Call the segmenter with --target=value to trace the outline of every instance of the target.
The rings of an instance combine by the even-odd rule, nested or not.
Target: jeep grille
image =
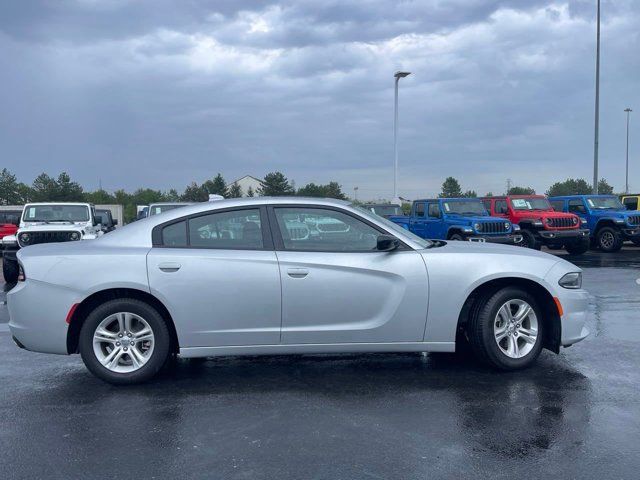
[[[22,242],[22,232],[18,237],[18,242],[21,247],[37,244],[73,241],[71,237],[72,233],[78,234],[78,241],[81,237],[80,232],[74,231],[62,231],[58,232],[54,231],[43,231],[39,232],[29,231],[24,233],[29,235],[29,242]]]
[[[487,234],[503,234],[511,230],[505,228],[505,221],[498,221],[496,222],[484,222],[480,223],[480,233]]]
[[[548,226],[554,228],[566,228],[577,227],[579,224],[579,222],[574,224],[573,217],[559,217],[555,218],[551,217],[553,218],[549,218],[549,223],[547,223]]]

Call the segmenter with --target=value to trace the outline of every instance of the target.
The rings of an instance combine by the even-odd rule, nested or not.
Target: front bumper
[[[571,230],[539,230],[538,233],[543,239],[568,239],[581,238],[588,237],[590,232],[588,229],[573,229]]]
[[[589,294],[583,290],[576,290],[562,289],[559,298],[564,312],[561,318],[561,345],[566,347],[582,340],[588,336],[590,332],[586,326],[589,302]]]
[[[467,238],[470,242],[483,242],[500,244],[515,245],[521,243],[523,238],[522,235],[516,234],[511,235],[475,235]]]
[[[626,238],[634,239],[640,237],[640,227],[635,227],[631,228],[626,228],[622,229],[622,232]]]

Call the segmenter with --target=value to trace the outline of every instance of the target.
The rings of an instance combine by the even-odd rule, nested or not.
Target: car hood
[[[463,222],[475,223],[490,222],[508,222],[508,219],[497,217],[488,216],[484,216],[478,215],[479,216],[455,215],[449,215],[449,219],[453,221],[459,219]]]
[[[534,257],[555,262],[560,259],[556,256],[536,250],[512,245],[504,245],[486,242],[456,241],[447,241],[444,246],[426,249],[425,252],[440,250],[449,253],[472,254],[498,254],[522,257]]]
[[[19,233],[24,231],[28,232],[45,231],[80,231],[87,227],[83,224],[77,224],[55,223],[51,224],[39,223],[34,223],[32,224],[27,224],[19,229]]]

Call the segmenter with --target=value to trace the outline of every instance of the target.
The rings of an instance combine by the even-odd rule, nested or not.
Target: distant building
[[[250,175],[246,175],[230,183],[228,186],[237,185],[241,188],[243,197],[246,197],[250,188],[251,188],[255,195],[258,196],[258,190],[263,186],[263,182],[259,179]]]

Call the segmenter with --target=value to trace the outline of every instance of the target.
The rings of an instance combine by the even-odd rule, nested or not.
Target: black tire
[[[599,248],[604,252],[610,253],[619,251],[622,247],[623,243],[622,237],[619,231],[614,228],[610,227],[602,227],[597,231],[596,236],[596,241]]]
[[[564,248],[564,245],[547,245],[547,248],[550,250],[556,251],[560,250]]]
[[[522,229],[520,232],[523,238],[522,242],[517,245],[536,250],[541,250],[542,244],[536,237],[532,232],[526,229]]]
[[[471,311],[475,312],[469,322],[467,328],[467,334],[474,354],[484,363],[501,370],[517,370],[531,366],[535,361],[541,352],[544,332],[544,322],[541,311],[535,298],[524,290],[516,287],[506,287],[489,296],[479,299],[480,304]],[[536,343],[528,353],[520,358],[512,358],[503,353],[496,340],[494,332],[494,322],[500,308],[509,300],[523,300],[531,306],[538,320]]]
[[[79,341],[79,348],[82,359],[89,371],[102,380],[117,385],[127,385],[140,383],[150,380],[160,371],[167,361],[170,354],[171,339],[167,325],[162,317],[155,308],[140,300],[128,298],[123,298],[109,301],[98,306],[88,315],[81,329]],[[101,364],[96,355],[93,348],[93,338],[95,330],[102,321],[109,316],[119,312],[128,312],[141,316],[149,325],[154,335],[154,345],[152,353],[146,363],[137,370],[126,373],[113,372]]]
[[[578,241],[565,245],[565,248],[568,253],[572,255],[578,255],[586,253],[590,247],[590,240],[586,237],[581,237]]]
[[[6,283],[10,283],[12,284],[18,282],[19,270],[19,266],[17,261],[11,260],[3,256],[3,276]]]
[[[465,240],[463,236],[461,234],[455,233],[449,237],[449,240],[458,241],[463,241]]]
[[[631,240],[632,242],[635,246],[640,246],[640,239],[636,238],[635,238]]]

